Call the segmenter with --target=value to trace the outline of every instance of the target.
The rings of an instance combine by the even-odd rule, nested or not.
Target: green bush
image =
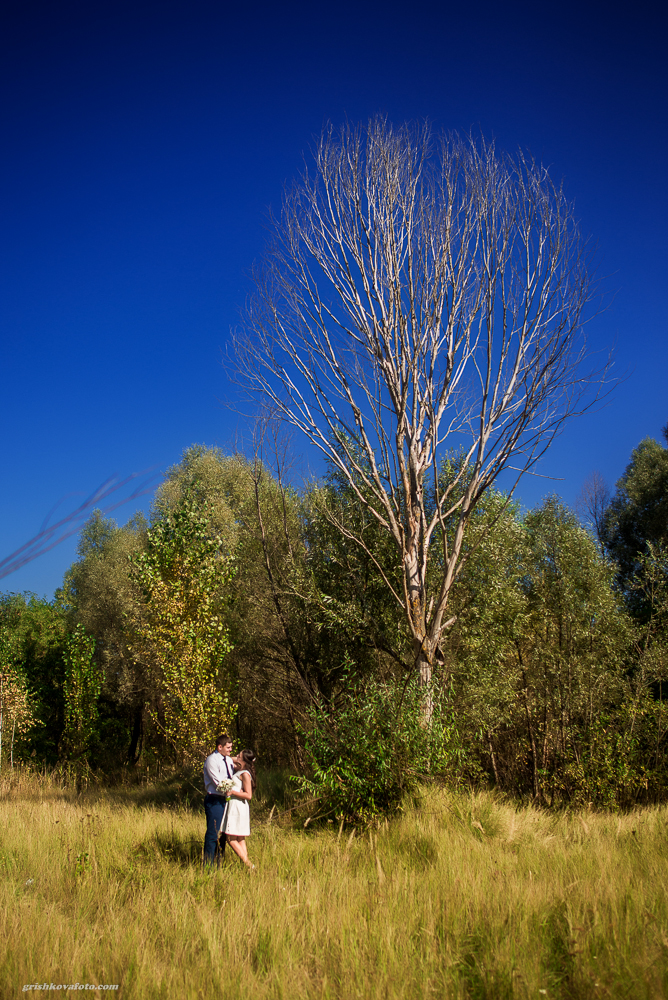
[[[654,701],[648,694],[644,700],[624,704],[614,712],[601,714],[583,736],[568,747],[562,769],[555,777],[556,786],[564,793],[570,803],[576,806],[591,805],[601,808],[628,808],[640,802],[656,801],[665,798],[667,773],[666,760],[666,739],[663,703]]]
[[[562,771],[557,780],[565,792],[571,804],[580,807],[589,804],[601,808],[614,808],[631,805],[640,790],[647,787],[647,773],[641,759],[639,739],[615,727],[616,719],[605,715],[595,721],[587,734],[567,748],[567,752]]]
[[[433,690],[433,714],[428,724],[424,717],[425,692],[414,680],[406,684],[371,681],[349,687],[342,704],[334,708],[319,705],[311,709],[307,724],[302,728],[308,776],[295,778],[301,792],[318,800],[318,813],[357,823],[367,823],[376,816],[400,811],[404,797],[422,781],[435,779],[460,781],[471,765],[462,746],[446,692]]]

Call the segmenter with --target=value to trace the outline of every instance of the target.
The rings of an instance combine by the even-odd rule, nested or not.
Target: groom
[[[214,862],[218,837],[223,825],[227,801],[226,797],[217,792],[217,787],[220,782],[233,776],[234,770],[231,758],[232,740],[227,734],[222,734],[215,739],[215,751],[206,758],[203,769],[205,790],[204,806],[207,824],[204,846],[204,866],[212,866]],[[224,854],[225,846],[225,837],[221,838],[217,860],[219,865]]]

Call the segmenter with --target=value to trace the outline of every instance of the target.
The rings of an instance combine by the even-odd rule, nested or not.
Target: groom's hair
[[[219,746],[224,745],[229,742],[232,742],[232,738],[226,734],[222,734],[217,736],[215,740],[215,745],[216,749]]]

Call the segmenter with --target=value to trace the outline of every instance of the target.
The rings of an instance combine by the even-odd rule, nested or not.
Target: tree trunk
[[[139,705],[135,711],[131,741],[128,751],[128,762],[134,765],[137,764],[142,749],[143,731],[143,705]]]
[[[423,698],[423,720],[425,724],[430,724],[433,714],[433,691],[432,687],[433,673],[433,656],[426,647],[426,639],[421,644],[416,642],[417,650],[415,665],[418,678],[418,682],[424,693]]]
[[[494,751],[491,734],[489,731],[487,734],[488,745],[496,786],[500,789],[500,782],[495,751]]]
[[[532,721],[528,697],[528,691],[526,675],[523,670],[523,675],[524,687],[523,692],[527,723],[529,737],[532,755],[532,779],[534,799],[538,800],[540,797],[540,789],[538,773],[538,766],[537,751]]]

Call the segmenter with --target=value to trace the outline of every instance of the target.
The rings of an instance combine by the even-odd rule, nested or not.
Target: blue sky
[[[554,489],[572,504],[588,474],[597,469],[614,485],[636,444],[668,423],[666,267],[667,196],[666,13],[659,5],[447,3],[235,6],[206,2],[114,2],[42,4],[24,0],[4,5],[0,29],[0,90],[2,239],[0,243],[1,418],[4,435],[3,487],[0,493],[0,558],[34,535],[50,508],[65,495],[72,506],[111,475],[168,468],[193,441],[233,448],[244,424],[225,404],[232,391],[219,360],[249,289],[248,271],[264,247],[267,210],[280,204],[282,185],[301,169],[302,155],[325,121],[364,120],[380,111],[396,122],[427,117],[444,129],[478,129],[511,151],[521,144],[548,165],[575,201],[582,229],[596,240],[609,305],[590,327],[591,348],[604,353],[614,344],[618,372],[627,376],[604,408],[571,422],[538,470],[557,480],[531,479],[520,485],[519,498],[529,506]],[[74,555],[74,538],[2,581],[3,588],[51,595]],[[136,503],[118,511],[121,522],[132,514]]]

